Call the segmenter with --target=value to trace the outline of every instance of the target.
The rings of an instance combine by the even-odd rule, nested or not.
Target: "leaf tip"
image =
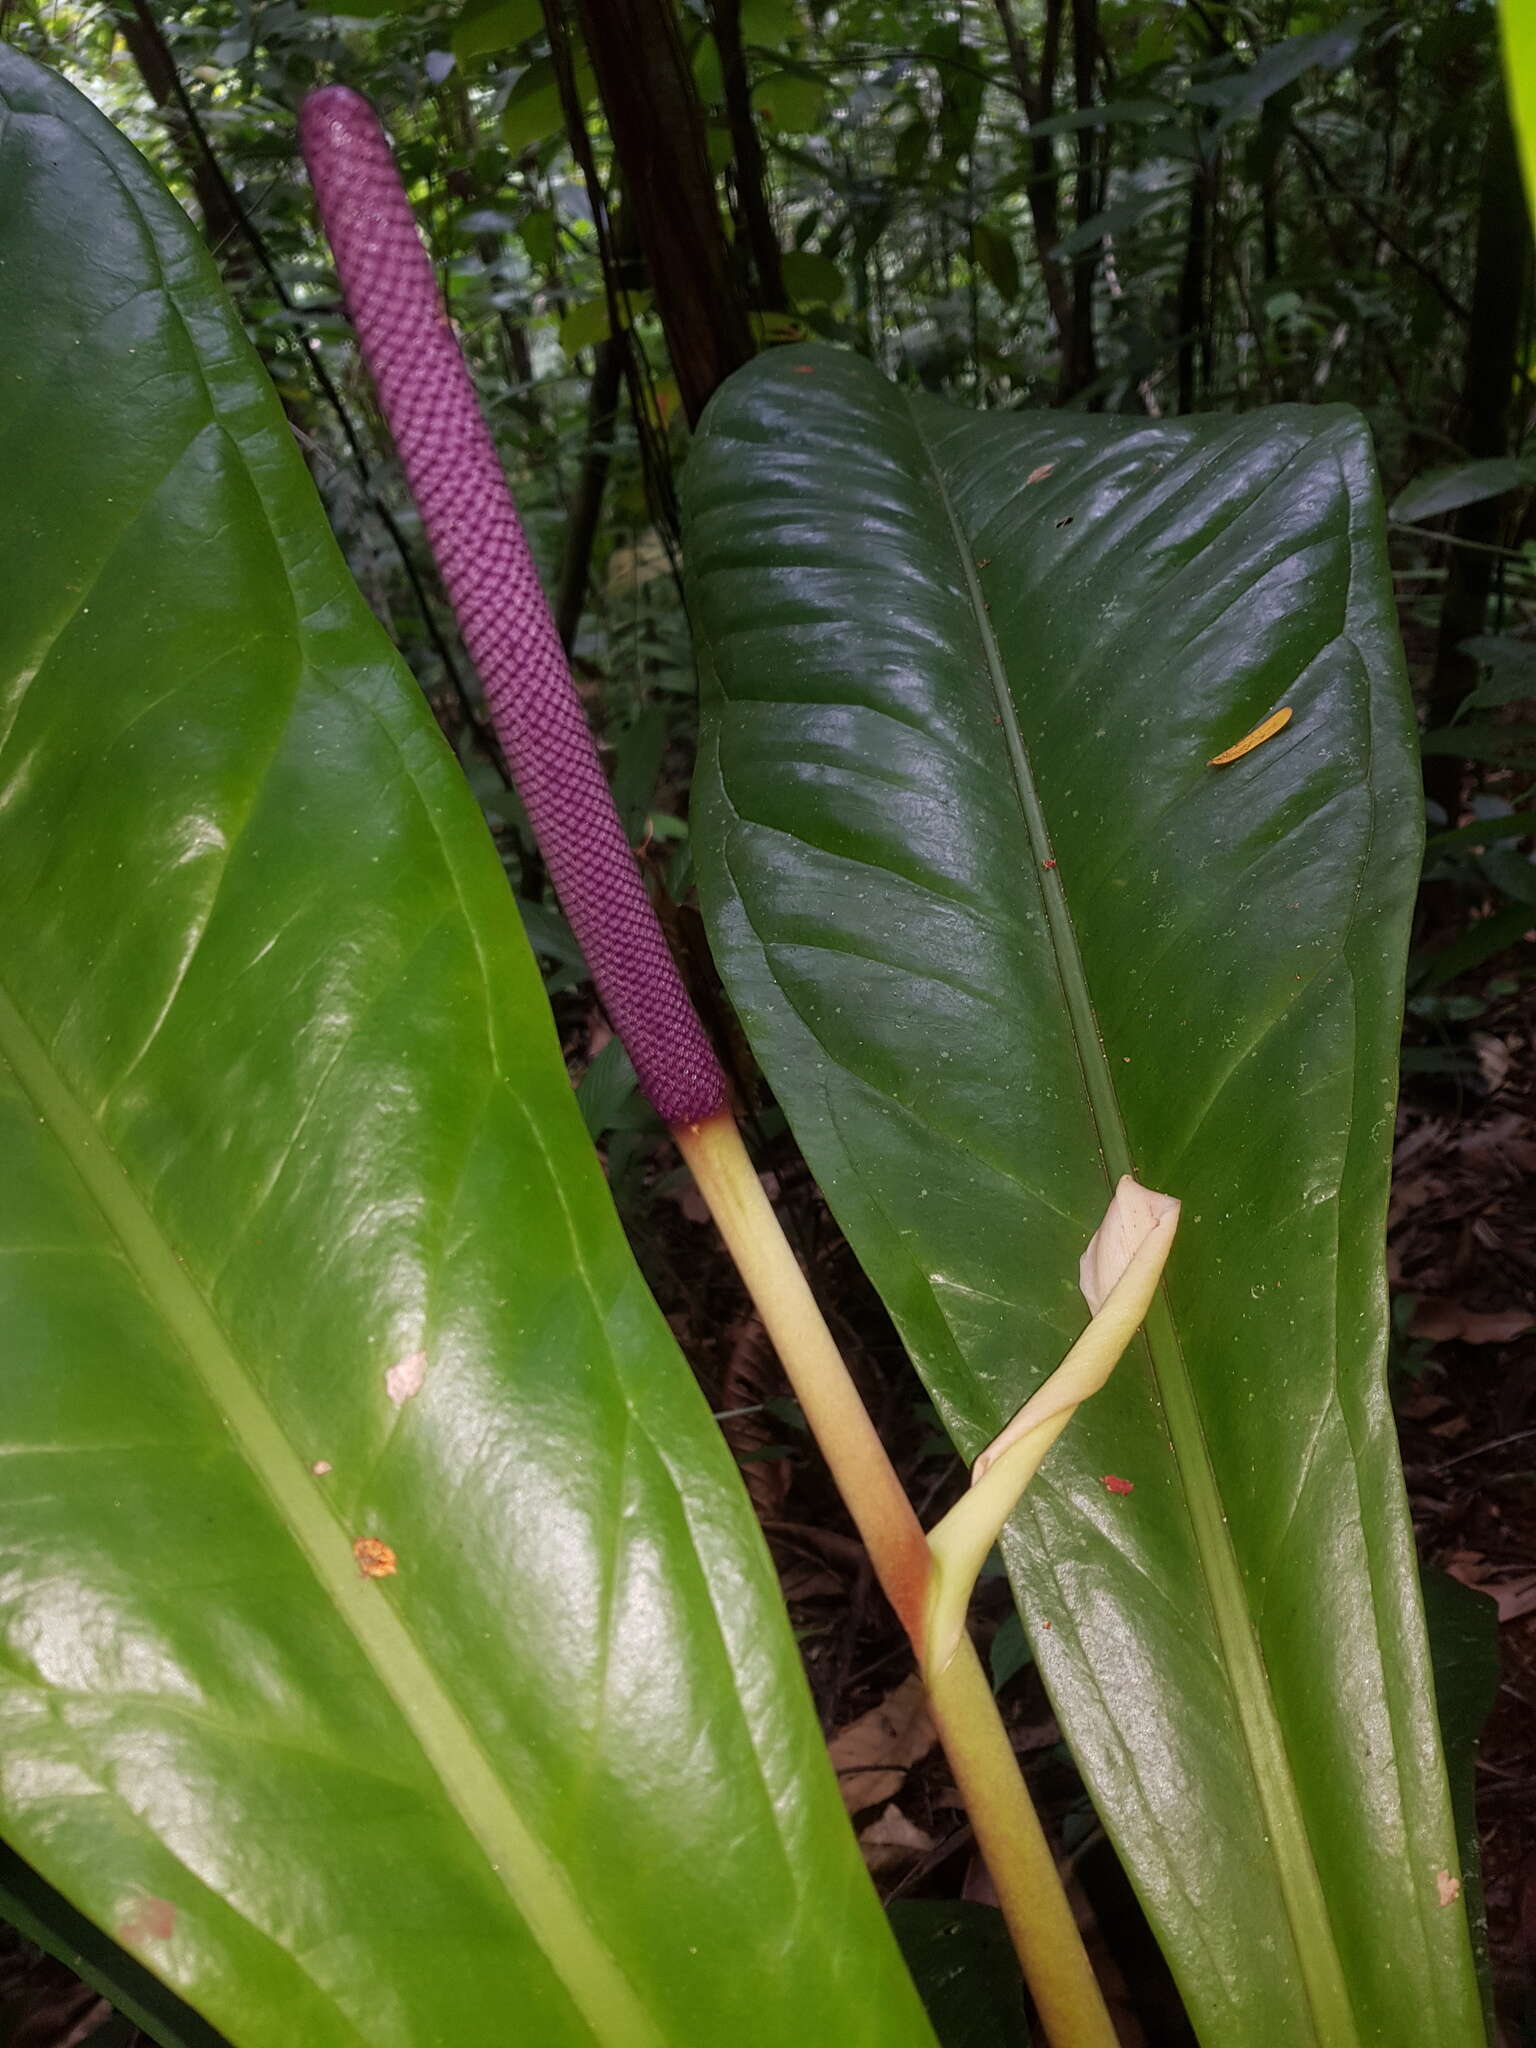
[[[1114,1287],[1140,1251],[1158,1233],[1166,1244],[1176,1231],[1181,1205],[1175,1197],[1144,1187],[1130,1175],[1121,1176],[1104,1217],[1079,1262],[1079,1285],[1091,1312],[1097,1315]]]
[[[1243,757],[1285,728],[1293,717],[1293,709],[1287,706],[1281,708],[1262,721],[1234,745],[1209,760],[1208,766],[1215,767],[1228,765]]]

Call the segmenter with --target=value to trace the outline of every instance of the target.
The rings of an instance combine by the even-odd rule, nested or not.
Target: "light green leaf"
[[[741,0],[741,33],[744,44],[749,48],[778,49],[795,40],[801,32],[802,25],[795,0]]]
[[[718,46],[712,33],[706,30],[700,33],[693,47],[691,65],[694,81],[701,103],[707,107],[720,106],[724,99],[724,85],[723,72]]]
[[[805,250],[788,250],[782,257],[783,280],[792,300],[798,305],[834,305],[844,296],[846,285],[842,272],[833,260],[817,252]]]
[[[1012,238],[983,220],[976,220],[972,226],[972,242],[976,260],[1006,304],[1010,304],[1017,299],[1020,288],[1020,272],[1017,254]]]
[[[1536,13],[1525,0],[1499,0],[1498,10],[1504,77],[1516,137],[1530,217],[1536,221]]]
[[[564,116],[553,64],[547,56],[532,63],[517,79],[504,104],[499,125],[502,142],[516,156],[534,148],[564,131]],[[574,65],[574,81],[578,98],[583,108],[590,107],[596,95],[595,79],[584,53],[577,52]]]
[[[558,247],[558,221],[552,209],[540,208],[525,215],[519,224],[518,235],[530,262],[538,273],[547,273],[554,263]]]
[[[1145,1332],[1053,1449],[1002,1543],[1027,1631],[1063,1728],[1164,1946],[1202,2038],[1214,2045],[1465,2048],[1483,2038],[1465,1917],[1436,1879],[1456,1864],[1412,1544],[1386,1391],[1383,1238],[1404,956],[1422,827],[1417,762],[1365,429],[1338,408],[1148,423],[1050,413],[972,415],[898,391],[858,358],[805,349],[758,359],[715,396],[686,469],[687,565],[709,705],[692,820],[706,917],[727,987],[821,1187],[891,1312],[963,1456],[974,1460],[1085,1325],[1076,1266],[1122,1171],[1183,1201],[1179,1239]],[[1206,765],[1281,706],[1291,722],[1226,769]]]
[[[606,339],[612,331],[609,302],[605,294],[571,305],[559,324],[559,339],[566,354],[572,354]],[[651,309],[655,295],[649,291],[628,293],[620,302],[621,315],[628,316],[621,322],[625,326]]]
[[[451,48],[462,63],[480,56],[515,50],[543,31],[544,21],[540,0],[466,0],[451,33]]]
[[[572,304],[561,320],[558,333],[562,347],[568,355],[606,339],[611,331],[610,307],[605,295]]]
[[[1029,136],[1040,137],[1077,131],[1086,128],[1166,122],[1176,117],[1178,109],[1168,102],[1148,99],[1105,102],[1079,109],[1071,109],[1028,124]]]
[[[144,1968],[75,1909],[0,1841],[0,1918],[38,1947],[65,1964],[82,1982],[94,1989],[159,2048],[229,2048],[225,2040]]]
[[[4,1459],[0,1459],[0,1832],[38,1873],[241,2048],[476,2048],[517,2034],[546,2048],[708,2041],[924,2042],[929,2036],[848,1832],[760,1537],[716,1430],[618,1231],[493,846],[427,707],[348,580],[290,430],[186,217],[109,123],[73,90],[10,51],[0,54],[0,535],[9,587],[0,622],[0,1105]]]
[[[792,133],[809,133],[822,127],[826,122],[829,96],[826,84],[817,78],[798,71],[785,70],[765,76],[758,81],[753,92],[753,107],[758,118],[768,129]]]

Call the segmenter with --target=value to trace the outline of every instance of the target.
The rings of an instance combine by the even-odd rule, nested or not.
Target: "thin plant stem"
[[[998,1711],[989,1683],[969,1636],[965,1636],[938,1670],[921,1663],[929,1705],[1048,2040],[1078,2048],[1116,2048],[1117,2037],[1085,1949],[1053,1855]]]
[[[868,1552],[874,1572],[915,1647],[922,1646],[931,1555],[921,1525],[754,1169],[734,1118],[727,1112],[695,1124],[673,1127],[672,1133],[774,1345],[805,1416]]]
[[[929,1543],[757,1175],[733,1118],[726,1112],[672,1132],[772,1340],[806,1420],[865,1544],[875,1573],[912,1642],[941,1741],[961,1794],[1051,2048],[1113,2048],[1117,2039],[1054,1860],[990,1687],[967,1634],[952,1642],[932,1624],[929,1595],[935,1565]],[[1039,1433],[1053,1439],[1068,1417],[1052,1417]]]

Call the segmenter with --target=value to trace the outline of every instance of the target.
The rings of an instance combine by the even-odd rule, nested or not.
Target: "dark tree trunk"
[[[758,287],[758,303],[763,309],[782,311],[787,307],[780,248],[768,202],[763,153],[751,107],[750,82],[742,41],[740,0],[711,0],[710,16],[721,61],[726,113],[731,134],[737,199]]]
[[[1208,219],[1208,168],[1203,161],[1197,165],[1191,182],[1187,231],[1178,293],[1176,317],[1178,332],[1177,360],[1178,412],[1184,415],[1195,410],[1197,357],[1208,334],[1205,286],[1207,271]]]
[[[204,238],[232,274],[249,267],[241,214],[232,192],[190,122],[175,61],[152,10],[141,0],[133,0],[133,4],[114,7],[112,17],[157,109],[163,115],[195,197],[203,225]]]
[[[588,589],[593,548],[611,461],[619,395],[623,377],[623,345],[612,335],[599,344],[589,397],[586,438],[577,490],[568,525],[555,605],[556,627],[568,654],[573,643]]]
[[[1531,242],[1531,231],[1506,98],[1495,86],[1491,127],[1485,145],[1480,176],[1475,267],[1459,427],[1466,452],[1474,459],[1498,458],[1508,454],[1510,396],[1516,375]],[[1452,547],[1427,706],[1429,728],[1448,726],[1478,680],[1478,665],[1461,644],[1484,630],[1496,556],[1480,550],[1497,546],[1503,530],[1506,500],[1490,499],[1462,508],[1452,523],[1457,538],[1473,545]],[[1424,762],[1425,791],[1454,825],[1461,806],[1463,763],[1457,756],[1431,755]]]
[[[1092,385],[1099,375],[1093,321],[1093,287],[1098,261],[1097,246],[1083,251],[1073,260],[1071,346],[1064,365],[1063,396],[1076,395]],[[1098,0],[1073,0],[1073,62],[1075,107],[1084,111],[1094,104],[1094,70],[1099,41]],[[1074,200],[1075,223],[1080,228],[1099,209],[1093,129],[1085,126],[1076,132],[1077,169]]]
[[[648,368],[626,319],[625,294],[633,288],[640,263],[632,210],[612,208],[602,183],[575,78],[573,51],[561,0],[541,0],[569,143],[582,175],[598,243],[604,290],[610,315],[609,337],[617,346],[652,517],[670,545],[679,535],[679,518],[666,435],[657,418]]]
[[[1052,320],[1057,331],[1063,384],[1073,351],[1074,303],[1069,277],[1056,253],[1060,240],[1057,168],[1053,137],[1030,134],[1028,141],[1029,177],[1026,190],[1037,253]],[[1048,0],[1047,29],[1039,75],[1034,72],[1027,41],[1017,26],[1010,0],[994,0],[1018,89],[1031,130],[1053,113],[1056,62],[1058,57],[1061,0]]]
[[[645,259],[685,412],[692,424],[717,386],[755,352],[746,310],[732,267],[706,150],[703,117],[671,0],[579,0],[580,17],[638,240]]]

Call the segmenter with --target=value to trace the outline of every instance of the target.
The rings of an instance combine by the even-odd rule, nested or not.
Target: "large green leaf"
[[[50,1887],[4,1843],[0,1841],[0,1919],[58,1959],[81,1980],[110,2001],[115,2011],[140,2029],[158,2048],[230,2048],[228,2043],[179,1998]],[[0,2008],[0,2039],[10,2042]]]
[[[489,839],[421,700],[347,579],[284,421],[189,225],[123,140],[71,89],[10,54],[0,58],[0,525],[8,595],[0,619],[0,1114],[4,1390],[0,1474],[0,1830],[37,1870],[244,2048],[426,2048],[430,2045],[930,2040],[845,1824],[761,1542],[707,1411],[624,1245],[561,1063],[535,971]],[[363,1576],[356,1539],[391,1548],[395,1575]]]
[[[860,361],[818,349],[760,359],[717,395],[687,473],[691,601],[712,691],[696,810],[707,915],[726,982],[812,1165],[967,1458],[976,1455],[1083,1326],[1076,1262],[1122,1170],[1184,1200],[1165,1292],[1110,1386],[1076,1417],[1004,1540],[1034,1654],[1206,2041],[1445,2048],[1481,2038],[1463,1908],[1440,1902],[1456,1863],[1411,1541],[1384,1382],[1383,1228],[1404,947],[1421,831],[1411,720],[1389,612],[1380,510],[1361,424],[1337,409],[1165,423],[966,413],[902,394]],[[1281,705],[1292,723],[1227,768],[1206,764]]]
[[[1019,1966],[998,1909],[962,1900],[896,1899],[888,1907],[891,1923],[922,1995],[941,2048],[1030,2048],[1031,2034],[1025,2015]]]

